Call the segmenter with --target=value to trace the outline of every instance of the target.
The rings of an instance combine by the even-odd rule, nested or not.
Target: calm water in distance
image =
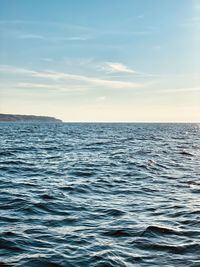
[[[55,124],[0,123],[0,266],[47,267],[104,267],[159,266],[200,266],[200,125],[196,124],[71,124],[64,123]]]

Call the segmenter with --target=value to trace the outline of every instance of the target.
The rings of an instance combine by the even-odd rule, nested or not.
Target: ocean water
[[[53,124],[0,123],[0,266],[47,267],[67,266],[66,267],[115,267],[148,266],[200,266],[200,125],[194,124]]]

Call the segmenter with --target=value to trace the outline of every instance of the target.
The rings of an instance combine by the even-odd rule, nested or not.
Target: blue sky
[[[0,77],[1,81],[0,102],[0,112],[7,113],[46,115],[55,116],[67,121],[200,121],[200,0],[170,0],[166,1],[154,0],[47,0],[1,0],[0,5]]]

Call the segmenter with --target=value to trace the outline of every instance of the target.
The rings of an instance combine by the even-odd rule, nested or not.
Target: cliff
[[[6,114],[0,114],[0,122],[41,122],[39,123],[46,122],[62,122],[62,121],[53,117],[45,116],[28,115],[24,115]]]

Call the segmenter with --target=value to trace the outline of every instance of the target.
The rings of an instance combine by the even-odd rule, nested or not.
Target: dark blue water
[[[49,267],[63,266],[98,267],[163,266],[200,266],[200,125],[192,124],[52,124],[0,123],[0,266]]]

